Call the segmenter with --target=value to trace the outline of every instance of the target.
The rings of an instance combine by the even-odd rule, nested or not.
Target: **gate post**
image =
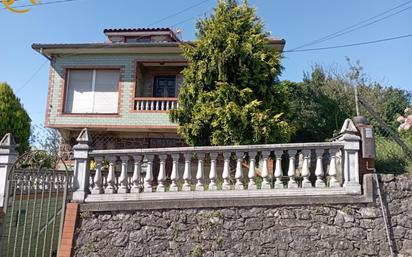
[[[7,133],[0,141],[0,208],[4,208],[5,198],[7,194],[6,189],[7,191],[7,180],[9,172],[11,168],[17,159],[18,153],[16,150],[17,145],[16,144],[14,138],[11,133]]]
[[[90,142],[91,144],[91,139],[88,132],[87,128],[84,128],[80,133],[76,140],[78,143],[73,147],[74,151],[74,157],[75,161],[74,170],[74,177],[73,186],[75,190],[73,193],[72,201],[76,202],[82,202],[86,199],[86,195],[90,193],[89,188],[90,164],[89,156],[89,152],[91,149]]]
[[[346,192],[350,193],[357,194],[361,193],[361,188],[359,176],[359,158],[360,142],[360,138],[357,134],[358,132],[352,120],[350,119],[346,119],[342,128],[340,132],[342,136],[337,140],[344,143],[343,156],[342,155],[344,182],[343,186]]]

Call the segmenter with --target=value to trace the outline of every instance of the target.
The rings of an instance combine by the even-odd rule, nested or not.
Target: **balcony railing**
[[[358,158],[359,144],[359,137],[355,135],[353,131],[347,131],[335,142],[225,146],[201,147],[158,148],[146,149],[100,150],[89,150],[87,146],[90,139],[86,128],[78,138],[79,144],[75,146],[74,156],[76,161],[75,181],[74,186],[78,189],[73,196],[74,199],[88,202],[137,200],[221,198],[287,196],[306,196],[360,194]],[[95,171],[91,175],[88,168],[91,159],[96,163]],[[274,170],[273,175],[269,168],[269,160],[273,160]]]
[[[135,98],[135,110],[138,111],[166,111],[174,109],[178,107],[178,98],[168,98],[148,97],[139,97]]]

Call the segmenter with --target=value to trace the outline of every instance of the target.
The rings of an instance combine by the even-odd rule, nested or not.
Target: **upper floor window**
[[[67,76],[67,84],[65,100],[65,113],[90,113],[113,114],[118,112],[118,96],[120,76],[120,70],[86,69],[82,70],[70,69]]]
[[[176,77],[174,76],[157,76],[155,77],[154,86],[154,97],[176,97]]]

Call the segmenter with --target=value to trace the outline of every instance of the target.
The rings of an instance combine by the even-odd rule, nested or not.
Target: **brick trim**
[[[74,236],[76,225],[77,219],[78,221],[79,204],[77,203],[68,203],[66,206],[66,210],[63,229],[62,234],[61,240],[59,248],[59,257],[71,257],[72,253],[73,246],[74,240]]]
[[[51,56],[50,68],[49,72],[48,91],[46,107],[45,114],[45,126],[48,127],[50,122],[51,106],[52,98],[54,90],[54,85],[55,67],[54,69],[55,61],[55,57],[53,56]]]
[[[124,77],[125,69],[124,65],[111,66],[105,65],[80,65],[76,66],[66,66],[62,67],[63,69],[62,79],[60,85],[59,105],[57,106],[58,112],[57,116],[60,117],[102,117],[121,118],[122,116],[121,114],[123,105],[122,104],[122,100],[124,92],[124,83],[125,79]],[[68,70],[94,70],[92,69],[99,70],[119,70],[120,75],[119,79],[118,90],[118,104],[117,113],[113,114],[104,114],[106,113],[98,114],[90,114],[86,113],[82,114],[72,113],[65,113],[64,110],[66,96],[67,80]],[[49,124],[49,128],[53,126]]]
[[[149,63],[160,63],[164,64],[171,63],[177,63],[188,64],[188,62],[184,60],[174,60],[176,61],[170,60],[161,60],[163,59],[155,60],[135,59],[132,63],[131,67],[132,69],[132,96],[129,101],[129,113],[134,113],[143,112],[141,111],[135,110],[135,99],[137,90],[137,86],[139,86],[137,83],[138,79],[137,78],[137,70],[140,66],[139,67],[140,64]],[[154,75],[152,78],[154,84]],[[177,74],[173,74],[171,75],[176,75],[177,77]]]
[[[86,127],[89,128],[115,128],[134,129],[173,129],[175,132],[178,126],[176,125],[165,126],[151,125],[111,125],[91,124],[54,124],[49,126],[51,128],[73,128],[71,127],[82,128]]]

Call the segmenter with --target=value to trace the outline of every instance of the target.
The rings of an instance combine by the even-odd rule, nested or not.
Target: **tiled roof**
[[[118,29],[104,29],[104,33],[109,32],[142,32],[159,31],[173,31],[169,28],[122,28]]]

